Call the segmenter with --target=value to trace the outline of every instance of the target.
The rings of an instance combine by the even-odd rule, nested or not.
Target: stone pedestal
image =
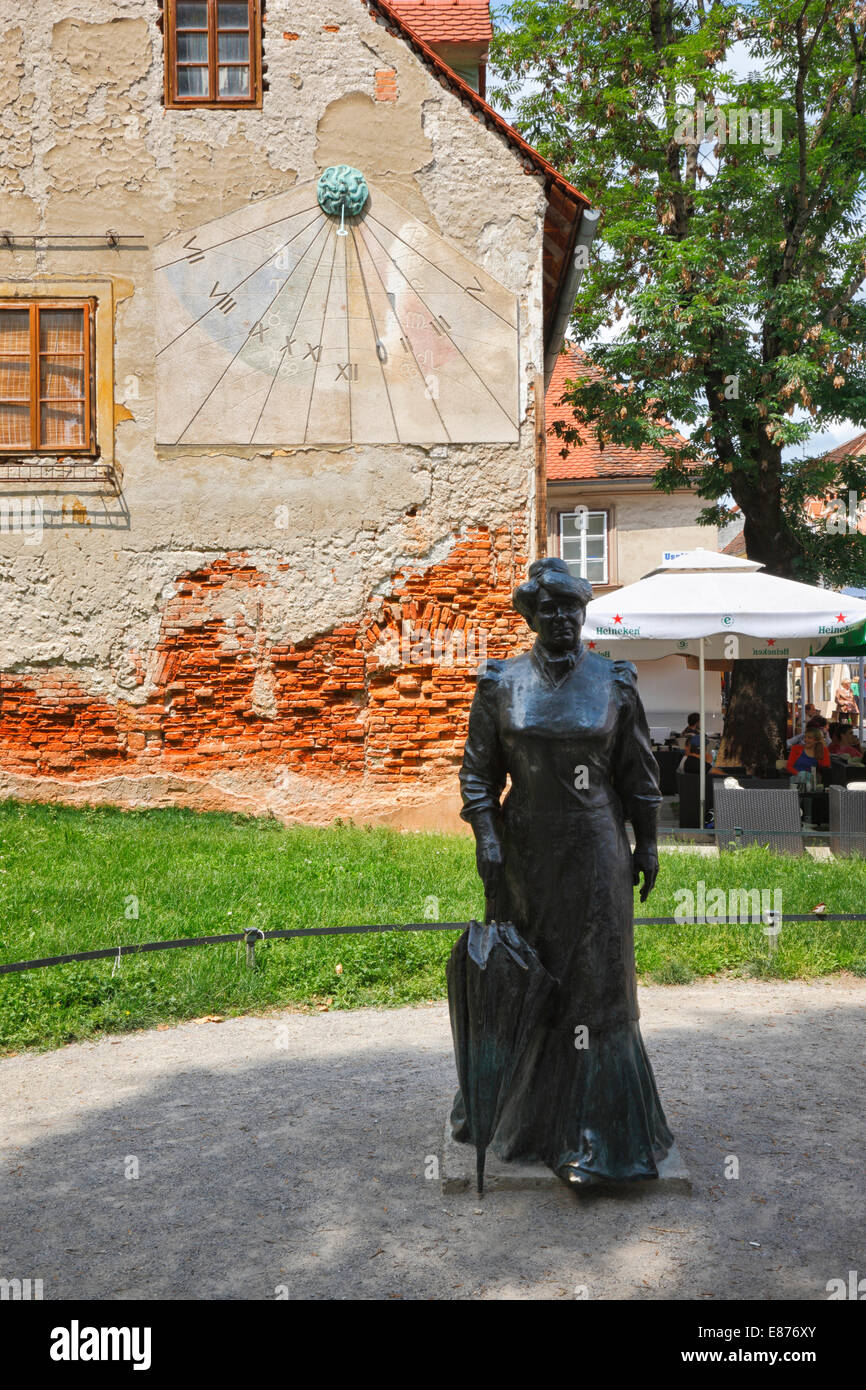
[[[484,1193],[500,1190],[548,1190],[565,1187],[564,1183],[545,1164],[522,1162],[504,1162],[489,1148],[486,1159]],[[617,1183],[609,1182],[574,1187],[578,1192],[607,1193],[620,1196],[637,1191],[690,1193],[692,1184],[676,1143],[659,1167],[659,1178]],[[476,1191],[476,1155],[473,1145],[458,1143],[452,1138],[450,1122],[446,1120],[441,1171],[442,1194]]]

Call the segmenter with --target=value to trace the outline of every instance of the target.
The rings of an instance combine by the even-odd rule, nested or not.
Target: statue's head
[[[592,587],[587,580],[573,576],[564,561],[554,556],[534,561],[529,569],[527,581],[514,590],[513,605],[537,634],[542,647],[553,653],[562,653],[574,649],[578,644],[585,617],[586,606],[592,597]]]

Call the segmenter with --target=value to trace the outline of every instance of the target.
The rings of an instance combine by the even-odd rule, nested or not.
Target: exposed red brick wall
[[[525,572],[525,529],[521,521],[492,532],[479,528],[457,541],[445,561],[423,570],[397,573],[386,596],[371,601],[363,618],[296,645],[277,646],[265,639],[259,617],[270,581],[245,555],[229,555],[176,580],[176,593],[164,607],[159,643],[147,663],[140,653],[132,653],[138,684],[144,686],[149,668],[153,687],[142,704],[93,698],[70,671],[61,667],[36,675],[0,675],[0,764],[6,771],[75,780],[123,773],[176,772],[202,776],[217,770],[259,767],[387,781],[442,773],[460,759],[479,652],[493,658],[512,655],[528,644],[528,632],[511,609],[511,591]],[[233,623],[216,611],[215,601],[226,586],[245,602],[234,604]],[[453,663],[453,645],[469,632],[467,661]],[[257,678],[264,686],[267,717],[253,687]]]
[[[396,70],[376,70],[375,75],[375,100],[380,101],[396,101],[398,97]]]

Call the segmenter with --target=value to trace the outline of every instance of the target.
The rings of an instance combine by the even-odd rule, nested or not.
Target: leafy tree
[[[688,482],[705,502],[700,521],[721,524],[730,494],[743,510],[747,554],[780,576],[837,584],[866,583],[866,538],[854,532],[817,532],[804,522],[803,501],[837,483],[866,497],[866,461],[850,459],[841,467],[812,456],[791,459],[791,449],[840,419],[866,423],[866,302],[859,296],[866,280],[866,4],[861,0],[746,0],[738,5],[710,0],[511,0],[491,48],[499,85],[493,98],[508,107],[519,128],[602,210],[601,228],[574,308],[574,330],[607,380],[575,381],[566,394],[576,421],[559,431],[568,444],[580,441],[580,428],[592,427],[601,441],[653,446],[666,457],[654,485],[667,492]],[[784,720],[785,669],[780,662],[737,662],[721,757],[727,763],[761,764],[777,757]],[[671,419],[688,428],[687,446],[670,435]],[[601,329],[615,330],[611,342],[598,343]]]

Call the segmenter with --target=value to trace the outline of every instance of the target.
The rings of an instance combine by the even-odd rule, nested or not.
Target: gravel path
[[[279,1289],[290,1298],[430,1298],[825,1299],[827,1280],[866,1268],[863,1234],[864,980],[836,977],[812,983],[725,982],[642,989],[643,1027],[668,1116],[695,1184],[693,1194],[582,1197],[565,1189],[443,1197],[431,1173],[455,1083],[446,1006],[305,1015],[286,1013],[163,1029],[0,1060],[2,1195],[0,1202],[0,1277],[43,1278],[45,1298],[274,1299]],[[729,1154],[739,1159],[739,1179],[724,1176]]]

